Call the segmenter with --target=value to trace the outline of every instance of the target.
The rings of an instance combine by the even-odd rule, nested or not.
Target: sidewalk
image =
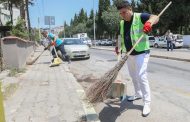
[[[79,122],[85,121],[89,122],[91,121],[95,122],[99,122],[98,117],[95,112],[94,108],[85,102],[85,97],[83,88],[79,84],[76,80],[73,75],[70,71],[68,67],[69,63],[63,62],[60,66],[54,67],[49,67],[51,59],[50,52],[46,50],[34,64],[26,67],[27,71],[19,76],[13,78],[9,77],[4,77],[2,83],[6,86],[8,82],[12,81],[12,83],[16,83],[18,87],[15,93],[9,98],[5,102],[5,114],[7,122],[66,122],[76,122],[81,121]],[[39,47],[34,55],[40,54],[43,49],[42,47]]]
[[[150,56],[153,57],[168,59],[183,61],[185,61],[190,62],[190,50],[188,49],[183,48],[181,49],[175,49],[172,51],[167,51],[166,49],[162,48],[163,49],[157,48],[151,48],[150,51]],[[93,49],[98,49],[107,50],[114,51],[114,47],[106,46],[98,46],[94,47],[90,47]]]

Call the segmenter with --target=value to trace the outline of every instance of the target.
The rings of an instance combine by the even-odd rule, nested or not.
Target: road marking
[[[96,112],[93,106],[94,105],[91,105],[86,99],[85,101],[86,97],[85,93],[83,89],[79,89],[77,90],[76,90],[78,94],[79,98],[81,98],[82,103],[84,111],[85,111],[87,122],[100,122],[100,121]]]
[[[0,122],[5,122],[5,116],[4,112],[3,99],[3,95],[1,89],[1,80],[0,83]]]

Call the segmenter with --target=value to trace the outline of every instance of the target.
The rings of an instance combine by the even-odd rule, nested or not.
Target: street
[[[128,102],[125,100],[119,104],[114,104],[100,103],[95,105],[95,108],[101,122],[127,122],[125,121],[134,122],[144,122],[142,121],[159,122],[161,121],[164,122],[172,121],[177,122],[186,121],[190,121],[190,116],[189,118],[190,110],[190,88],[189,90],[190,84],[190,80],[189,76],[190,68],[190,62],[177,61],[165,59],[155,58],[151,57],[149,62],[148,71],[148,75],[152,93],[152,102],[151,106],[152,110],[150,116],[144,119],[141,115],[143,104],[142,100],[139,100],[132,103]],[[101,50],[91,49],[91,56],[90,60],[75,61],[74,60],[70,66],[71,71],[80,82],[84,88],[88,87],[90,83],[89,82],[102,76],[108,69],[113,67],[117,61],[116,56],[113,51],[109,51]],[[127,81],[127,95],[129,96],[133,95],[133,85],[128,74],[127,66],[125,65],[121,70],[124,82]]]

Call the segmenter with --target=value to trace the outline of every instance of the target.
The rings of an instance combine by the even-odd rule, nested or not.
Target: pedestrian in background
[[[55,35],[51,33],[46,32],[48,31],[43,31],[41,34],[51,42],[49,46],[44,48],[45,50],[49,48],[51,46],[55,46],[56,51],[60,50],[60,51],[62,54],[61,60],[62,59],[64,62],[65,60],[69,62],[67,63],[71,63],[70,57],[67,55],[64,47],[63,40],[55,37]],[[55,51],[53,48],[52,52],[53,58],[56,58]],[[52,62],[54,61],[53,59]]]
[[[172,52],[173,50],[173,44],[174,46],[173,42],[174,44],[173,32],[172,34],[170,30],[169,29],[166,33],[167,47],[167,51],[171,50]]]
[[[147,13],[136,13],[132,11],[132,7],[128,1],[123,1],[117,5],[117,9],[119,10],[120,16],[124,19],[120,21],[120,35],[122,39],[121,40],[121,47],[123,52],[130,51],[133,46],[138,39],[139,39],[141,35],[145,35],[144,36],[140,42],[135,47],[135,48],[129,56],[127,60],[127,62],[129,73],[132,79],[135,91],[135,92],[134,96],[128,97],[128,101],[133,101],[142,98],[144,103],[142,115],[144,117],[148,116],[151,110],[150,105],[151,101],[151,97],[149,85],[149,82],[147,78],[147,67],[149,59],[150,53],[150,48],[148,39],[147,34],[151,31],[152,25],[156,24],[158,21],[158,16],[149,14]],[[117,47],[116,45],[115,52],[117,53],[119,52]]]

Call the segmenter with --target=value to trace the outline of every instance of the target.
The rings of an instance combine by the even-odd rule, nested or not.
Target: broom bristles
[[[109,90],[111,87],[111,85],[115,80],[119,72],[119,71],[123,66],[128,57],[128,55],[125,55],[116,65],[102,76],[99,80],[100,81],[98,81],[91,85],[87,91],[87,96],[90,102],[93,103],[101,102],[107,98],[107,94]]]

